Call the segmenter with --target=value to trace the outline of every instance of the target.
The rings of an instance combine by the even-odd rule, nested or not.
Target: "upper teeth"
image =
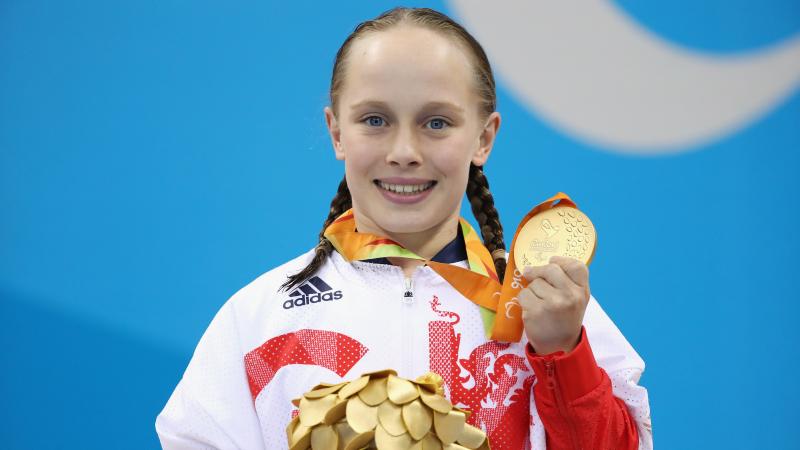
[[[392,184],[379,181],[379,184],[381,188],[392,191],[398,193],[412,193],[422,191],[429,188],[433,185],[433,181],[423,184],[412,185],[404,184]]]

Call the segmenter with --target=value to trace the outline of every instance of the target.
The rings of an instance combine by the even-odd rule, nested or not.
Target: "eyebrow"
[[[454,110],[459,113],[463,113],[465,109],[453,103],[444,101],[433,101],[425,104],[423,109],[440,108],[448,108]],[[371,107],[388,109],[388,104],[385,102],[373,100],[365,100],[352,105],[350,109],[353,110],[364,107]]]

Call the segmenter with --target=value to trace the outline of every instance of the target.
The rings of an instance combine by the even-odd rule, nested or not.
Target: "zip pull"
[[[555,363],[551,360],[545,360],[544,362],[546,370],[547,384],[548,388],[553,391],[557,407],[563,419],[565,420],[572,444],[573,449],[581,450],[580,442],[577,436],[577,430],[568,410],[555,373]]]
[[[545,360],[544,363],[546,368],[547,380],[547,384],[550,389],[555,391],[556,387],[555,372],[554,363],[550,360]]]
[[[405,304],[409,304],[413,303],[414,299],[413,288],[412,278],[408,277],[410,278],[405,278],[404,283],[405,287],[403,296],[402,301]]]

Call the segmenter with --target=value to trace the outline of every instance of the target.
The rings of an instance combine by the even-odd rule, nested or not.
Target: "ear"
[[[483,166],[488,159],[493,147],[501,121],[501,117],[498,111],[494,111],[488,117],[486,123],[479,137],[479,145],[472,159],[472,163],[477,166]]]
[[[333,145],[336,159],[340,160],[344,160],[344,153],[341,141],[341,131],[337,120],[332,110],[328,105],[324,109],[324,114],[326,123]]]

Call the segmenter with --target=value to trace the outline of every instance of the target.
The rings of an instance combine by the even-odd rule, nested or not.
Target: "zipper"
[[[571,417],[567,411],[567,407],[562,396],[555,373],[555,363],[551,360],[545,360],[544,363],[546,368],[547,378],[547,387],[553,391],[557,406],[560,413],[566,422],[572,444],[572,448],[580,450],[581,449]]]
[[[406,277],[404,280],[404,291],[402,301],[403,304],[408,305],[414,302],[413,281],[411,277]]]
[[[404,277],[403,293],[400,304],[401,310],[401,328],[400,332],[401,340],[401,348],[402,368],[409,373],[413,373],[413,354],[412,356],[414,333],[411,317],[414,300],[413,281],[411,277]]]

